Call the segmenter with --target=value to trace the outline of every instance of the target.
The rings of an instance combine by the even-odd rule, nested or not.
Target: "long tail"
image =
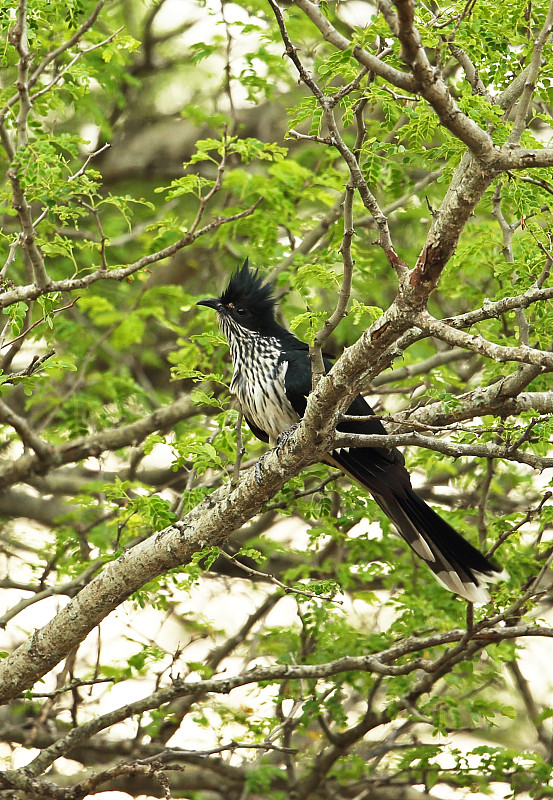
[[[431,508],[422,499],[414,490],[410,489],[401,497],[390,495],[386,497],[374,496],[376,501],[396,526],[401,535],[414,551],[430,568],[439,582],[446,588],[472,602],[485,603],[490,600],[486,584],[498,579],[502,570],[491,562]]]
[[[490,599],[485,585],[507,575],[500,568],[490,561],[435,512],[411,487],[409,476],[403,465],[403,458],[397,450],[388,450],[377,448],[344,448],[332,453],[331,461],[363,486],[369,490],[378,504],[395,525],[401,535],[417,555],[426,563],[440,583],[446,588],[472,602],[485,603]]]

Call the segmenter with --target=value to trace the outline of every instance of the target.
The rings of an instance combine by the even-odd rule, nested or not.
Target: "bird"
[[[274,446],[282,435],[301,422],[312,386],[311,364],[308,346],[275,319],[276,302],[273,285],[262,277],[258,270],[250,268],[247,258],[234,272],[220,296],[199,300],[196,304],[216,310],[220,328],[228,342],[233,365],[230,393],[235,396],[248,426],[259,440]],[[382,447],[351,446],[337,448],[325,455],[324,461],[336,467],[367,490],[407,543],[445,588],[473,603],[489,603],[488,583],[506,575],[496,563],[486,557],[462,536],[421,498],[412,487],[403,455],[398,449],[386,445],[387,431],[363,396],[358,394],[348,408],[346,416],[362,417],[362,420],[341,420],[336,429],[345,433],[379,435],[383,437]],[[332,361],[324,357],[326,372],[332,368]]]

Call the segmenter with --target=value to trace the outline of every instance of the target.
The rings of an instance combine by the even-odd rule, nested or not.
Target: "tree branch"
[[[414,24],[414,0],[393,0],[397,10],[398,29],[397,36],[402,45],[402,56],[409,65],[415,80],[416,92],[422,95],[432,106],[443,125],[462,141],[477,158],[486,161],[495,158],[495,150],[491,136],[460,110],[451,95],[447,86],[438,72],[429,62],[419,33]]]
[[[380,77],[404,91],[415,93],[417,91],[416,82],[413,77],[388,65],[379,58],[373,55],[357,44],[352,47],[351,42],[336,30],[320,10],[319,6],[310,0],[295,0],[295,3],[317,27],[326,41],[343,51],[352,49],[352,55],[363,65]]]
[[[530,364],[540,367],[544,371],[553,371],[553,354],[542,351],[525,345],[511,346],[498,345],[487,340],[480,335],[465,333],[454,328],[444,321],[435,319],[427,312],[420,312],[414,323],[428,334],[444,341],[453,346],[462,347],[485,356],[498,362],[513,361]]]
[[[439,439],[434,436],[426,436],[417,432],[401,434],[388,434],[383,442],[382,435],[370,435],[337,433],[334,444],[335,448],[348,447],[383,447],[398,447],[409,446],[424,447],[429,450],[436,451],[455,458],[465,457],[490,459],[497,458],[526,464],[540,470],[553,467],[553,457],[541,457],[525,452],[517,451],[509,446],[501,446],[489,442],[481,445],[477,444],[462,444],[458,442],[447,442]]]
[[[25,437],[30,437],[41,451],[40,455],[24,455],[10,463],[0,466],[0,488],[17,483],[29,477],[46,473],[52,468],[79,461],[91,456],[97,456],[108,450],[117,450],[141,441],[152,432],[169,428],[177,422],[203,412],[202,408],[191,403],[188,397],[184,396],[165,408],[157,409],[146,417],[131,423],[77,439],[70,440],[62,445],[41,447],[26,423],[24,429],[10,412],[10,419],[19,425]]]
[[[58,758],[69,754],[74,747],[101,731],[118,723],[149,710],[160,707],[182,695],[203,696],[209,693],[227,694],[236,688],[254,683],[327,678],[342,672],[358,671],[391,676],[406,675],[421,669],[432,684],[447,662],[462,660],[470,639],[478,649],[492,643],[528,637],[553,638],[553,628],[532,623],[491,628],[484,620],[479,627],[470,631],[455,629],[420,637],[412,636],[377,653],[360,656],[345,656],[329,662],[314,665],[304,664],[297,665],[283,664],[253,668],[237,675],[198,681],[175,679],[171,685],[159,689],[146,697],[94,718],[73,729],[54,744],[44,749],[25,768],[25,774],[30,777],[41,774]],[[441,653],[434,659],[418,655],[409,661],[404,660],[408,655],[427,652],[434,647],[443,647],[450,644],[454,647]],[[3,775],[9,781],[16,771],[8,770]],[[406,700],[404,707],[408,707],[410,701]],[[396,663],[401,658],[403,663]]]
[[[0,294],[0,309],[5,308],[17,302],[27,302],[35,299],[48,292],[70,292],[88,287],[101,280],[112,280],[121,281],[146,267],[172,256],[184,248],[189,246],[199,238],[207,234],[212,233],[224,225],[249,216],[253,213],[265,198],[261,197],[246,210],[227,217],[217,216],[210,222],[193,233],[188,232],[176,242],[152,254],[147,255],[127,266],[108,270],[101,268],[80,278],[72,278],[55,281],[50,281],[48,285],[44,287],[33,285],[22,286]]]
[[[507,145],[518,145],[527,126],[527,119],[530,106],[535,89],[537,80],[542,64],[542,51],[551,35],[553,27],[553,2],[550,2],[544,23],[538,35],[533,42],[533,47],[530,61],[526,75],[523,89],[518,104],[512,131],[507,140]]]

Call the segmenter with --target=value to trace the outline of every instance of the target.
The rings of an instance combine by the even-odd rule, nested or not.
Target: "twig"
[[[366,388],[367,393],[377,388],[380,390],[385,385],[392,382],[408,379],[419,375],[428,373],[440,366],[461,360],[474,358],[473,354],[469,353],[463,348],[452,348],[437,353],[434,355],[415,363],[399,367],[380,374],[371,380],[370,384]]]
[[[329,677],[344,672],[358,670],[383,675],[405,675],[420,669],[428,670],[428,674],[437,677],[435,668],[436,662],[419,656],[400,664],[393,663],[411,654],[426,654],[431,648],[467,641],[467,631],[456,629],[425,636],[410,636],[377,653],[360,656],[345,656],[329,662],[318,664],[280,664],[253,668],[246,672],[235,676],[218,677],[199,681],[191,681],[187,679],[175,679],[171,685],[161,688],[144,698],[126,704],[112,711],[96,716],[69,732],[53,744],[45,748],[25,768],[25,774],[30,777],[42,773],[57,759],[81,742],[89,740],[91,736],[126,719],[149,710],[157,708],[181,696],[201,697],[208,693],[230,693],[233,689],[263,681],[312,679]],[[495,642],[514,640],[525,637],[553,637],[553,628],[533,623],[492,627],[503,621],[505,614],[500,614],[482,621],[470,634],[482,647]],[[473,656],[463,644],[465,652],[459,655],[466,658]],[[9,779],[15,771],[9,771],[4,774]]]
[[[540,516],[543,506],[550,500],[553,495],[552,491],[546,491],[539,503],[535,508],[528,509],[524,518],[515,525],[511,526],[508,530],[502,532],[486,554],[487,559],[488,558],[492,557],[499,547],[514,533],[522,528],[527,523]]]
[[[479,544],[482,549],[485,545],[487,536],[486,517],[486,509],[491,485],[494,473],[494,464],[492,459],[487,459],[486,464],[486,475],[482,484],[480,497],[478,505],[477,527],[479,535]]]
[[[89,29],[93,26],[97,19],[101,10],[105,3],[105,0],[100,0],[89,17],[73,35],[65,42],[47,54],[42,61],[36,68],[29,79],[29,87],[33,86],[49,64],[69,48],[76,44]]]
[[[309,231],[302,239],[296,248],[291,251],[291,253],[279,262],[268,275],[268,279],[273,283],[282,270],[287,269],[296,259],[300,255],[309,253],[328,231],[341,215],[342,211],[345,194],[342,194],[316,226]]]
[[[285,591],[286,594],[294,594],[304,596],[308,598],[315,599],[342,605],[342,601],[327,595],[321,595],[305,590],[290,586],[282,582],[274,576],[257,570],[244,564],[234,557],[221,550],[220,555],[226,560],[234,564],[240,569],[250,575],[269,581]]]
[[[57,281],[49,281],[48,286],[28,285],[19,287],[0,294],[0,309],[7,307],[17,302],[28,302],[50,292],[68,292],[86,288],[101,280],[113,280],[120,281],[148,266],[171,256],[182,249],[189,246],[199,238],[212,232],[224,225],[251,216],[265,198],[260,197],[252,205],[243,211],[226,217],[220,216],[216,217],[203,227],[193,233],[189,231],[176,242],[127,266],[108,270],[100,268],[82,277],[65,279]]]
[[[15,586],[21,591],[28,591],[34,593],[29,597],[23,598],[0,617],[0,629],[5,628],[8,622],[17,616],[21,611],[42,600],[48,597],[60,595],[73,596],[104,564],[103,560],[97,559],[83,572],[73,580],[63,584],[39,590],[32,586]]]
[[[225,60],[224,71],[225,76],[224,83],[224,90],[228,99],[230,115],[233,121],[232,128],[232,134],[237,130],[238,123],[235,104],[232,91],[232,70],[231,66],[233,38],[231,32],[231,28],[225,14],[225,0],[221,0],[221,16],[225,30],[226,42]]]
[[[10,265],[15,261],[15,257],[17,249],[23,242],[23,234],[19,233],[9,247],[9,251],[4,265],[0,273],[0,281],[3,281]]]
[[[529,183],[533,185],[537,186],[541,188],[549,194],[553,195],[553,186],[543,178],[536,178],[529,175],[515,175],[514,173],[510,173],[510,177],[512,177],[519,181]]]
[[[28,333],[46,320],[48,316],[43,316],[42,318],[36,321],[20,334],[10,341],[0,345],[0,350],[4,348],[12,345],[27,336]],[[60,313],[74,306],[81,296],[79,294],[73,301],[62,307],[54,309],[49,313],[53,315]]]
[[[15,373],[11,373],[8,377],[3,380],[3,384],[10,383],[14,383],[18,379],[28,377],[38,371],[45,361],[52,357],[56,351],[52,349],[39,358],[36,354],[26,368]]]
[[[322,328],[318,331],[310,348],[310,353],[312,372],[312,387],[315,387],[325,371],[322,352],[325,343],[341,321],[346,316],[348,303],[350,298],[354,264],[351,253],[351,243],[354,235],[353,222],[353,202],[355,190],[349,181],[346,187],[344,206],[344,231],[340,250],[343,261],[343,276],[336,307],[333,313],[325,321]]]
[[[298,499],[302,499],[322,491],[328,484],[337,480],[341,477],[341,472],[334,472],[314,487],[300,491],[294,493],[290,498],[285,501],[267,504],[266,511],[273,511],[285,508],[289,509],[292,502]]]
[[[94,686],[103,683],[114,683],[116,679],[112,677],[108,677],[106,678],[96,678],[88,680],[73,679],[69,683],[50,692],[31,692],[29,696],[33,698],[55,698],[67,692],[72,691],[76,688],[87,686]]]
[[[347,146],[342,138],[334,117],[333,110],[336,103],[332,97],[327,98],[308,72],[304,67],[291,40],[285,25],[282,12],[275,0],[268,0],[277,21],[287,54],[293,63],[301,79],[316,98],[323,112],[325,120],[330,132],[330,136],[322,141],[333,146],[339,151],[347,165],[350,173],[350,182],[358,191],[365,206],[373,218],[379,233],[379,244],[384,251],[390,263],[396,270],[401,277],[407,272],[407,267],[398,257],[393,247],[387,220],[380,208],[376,199],[367,184],[355,156]],[[361,72],[355,80],[360,80]]]
[[[82,198],[78,198],[77,203],[87,209],[91,213],[95,220],[100,236],[100,260],[101,262],[100,269],[106,272],[108,271],[108,265],[106,257],[106,243],[108,239],[104,233],[102,223],[98,209],[94,206],[86,202]]]
[[[196,217],[189,229],[189,235],[194,235],[203,216],[209,202],[215,194],[219,192],[221,188],[227,160],[229,147],[228,132],[228,127],[225,123],[223,130],[223,150],[220,163],[218,165],[216,178],[214,183],[210,190],[205,195],[201,197]]]
[[[514,263],[514,256],[512,246],[512,238],[517,225],[510,225],[507,221],[503,213],[501,205],[501,199],[502,181],[499,181],[494,192],[492,200],[492,213],[497,220],[501,230],[503,238],[503,255],[507,263]],[[519,343],[522,345],[529,345],[530,335],[530,330],[523,307],[514,309],[518,325],[519,333]],[[513,283],[516,279],[516,270],[513,273]]]
[[[68,177],[66,181],[70,182],[74,180],[83,175],[87,168],[90,162],[99,155],[104,152],[111,147],[111,143],[105,143],[102,147],[88,155],[84,163],[78,171]]]

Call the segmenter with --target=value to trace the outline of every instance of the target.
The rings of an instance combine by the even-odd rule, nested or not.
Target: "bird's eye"
[[[247,308],[238,306],[235,309],[236,314],[242,317],[243,317],[247,316],[249,312]]]

